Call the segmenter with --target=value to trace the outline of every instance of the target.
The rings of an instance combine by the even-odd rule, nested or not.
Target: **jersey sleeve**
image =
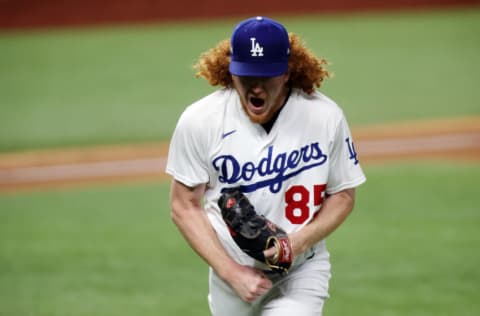
[[[366,178],[360,165],[359,158],[355,150],[353,139],[345,117],[342,115],[337,125],[332,144],[330,154],[330,167],[326,192],[330,195],[343,190],[356,187],[366,181]]]
[[[209,182],[208,168],[206,161],[206,148],[205,133],[202,133],[200,124],[191,113],[187,110],[182,115],[179,120],[176,127],[170,142],[168,157],[166,168],[166,173],[170,174],[176,180],[190,187]]]

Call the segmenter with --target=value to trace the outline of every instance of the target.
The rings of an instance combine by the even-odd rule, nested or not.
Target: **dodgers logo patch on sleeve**
[[[345,141],[347,143],[349,154],[349,159],[352,160],[353,160],[354,165],[357,165],[359,163],[359,159],[358,161],[356,150],[355,150],[353,142],[349,139],[351,138],[346,138]]]

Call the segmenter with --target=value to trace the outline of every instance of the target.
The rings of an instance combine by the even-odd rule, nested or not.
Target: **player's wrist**
[[[303,234],[299,232],[294,232],[296,233],[293,233],[288,236],[290,241],[290,243],[294,257],[298,256],[306,251],[311,248],[306,238],[304,238]]]
[[[220,278],[228,283],[231,283],[231,279],[236,276],[238,272],[241,267],[242,266],[232,259],[227,262],[224,262],[220,264],[215,268],[214,269],[216,273]]]

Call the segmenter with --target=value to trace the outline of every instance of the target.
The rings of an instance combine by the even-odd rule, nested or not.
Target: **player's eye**
[[[262,77],[240,77],[240,83],[241,81],[242,85],[249,86],[253,86],[257,85],[262,84],[268,80],[270,78]]]

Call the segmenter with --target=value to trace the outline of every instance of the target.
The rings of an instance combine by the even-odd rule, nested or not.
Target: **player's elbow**
[[[350,214],[353,210],[355,205],[355,189],[353,188],[351,189],[347,189],[343,191],[342,191],[336,196],[339,200],[346,215]]]
[[[201,205],[202,197],[204,190],[204,186],[189,187],[179,182],[174,180],[172,182],[172,186],[170,194],[170,202],[171,210],[170,215],[173,222],[178,226],[194,217],[195,210],[201,209]]]
[[[186,223],[195,219],[198,209],[195,205],[186,203],[182,201],[173,200],[171,203],[171,210],[170,215],[171,219],[175,225],[180,226]]]
[[[183,218],[185,218],[185,208],[179,203],[177,203],[174,201],[171,202],[171,208],[170,215],[172,222],[178,226],[181,223]]]

